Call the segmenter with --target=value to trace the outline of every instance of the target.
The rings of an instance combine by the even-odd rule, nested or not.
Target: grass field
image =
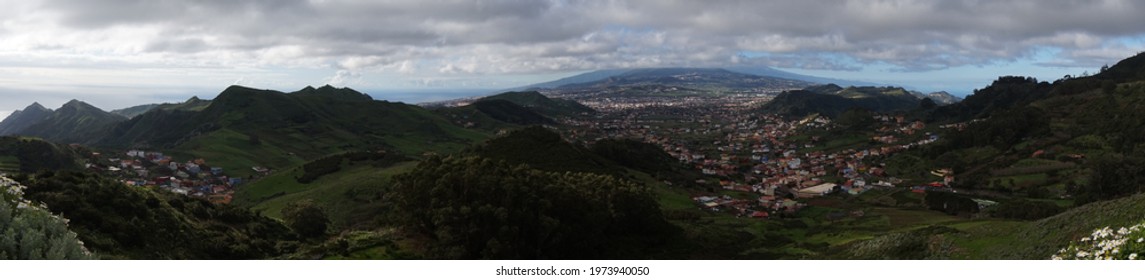
[[[20,163],[19,159],[14,156],[0,156],[0,172],[14,173],[20,171]]]
[[[248,136],[238,132],[227,129],[223,129],[203,136],[194,138],[190,141],[182,145],[175,151],[167,153],[177,158],[201,158],[206,159],[209,166],[223,167],[227,174],[237,177],[244,177],[254,174],[252,166],[260,166],[274,168],[283,168],[301,165],[307,161],[302,157],[295,155],[280,147],[266,141],[257,145],[250,143]]]
[[[308,184],[297,183],[289,173],[269,177],[246,187],[250,190],[246,194],[259,195],[264,199],[250,206],[252,210],[274,218],[281,218],[281,210],[289,203],[306,199],[312,199],[320,205],[324,205],[334,227],[339,228],[351,226],[354,221],[360,221],[369,217],[379,211],[381,190],[389,183],[394,176],[411,170],[417,163],[411,161],[384,168],[379,168],[364,164],[353,166],[347,166],[341,171],[323,176]]]

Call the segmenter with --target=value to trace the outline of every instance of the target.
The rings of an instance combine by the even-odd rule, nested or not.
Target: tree
[[[839,116],[837,122],[845,131],[861,131],[871,127],[875,124],[874,116],[872,112],[866,109],[856,107],[846,111]]]
[[[505,162],[478,157],[434,157],[425,160],[412,171],[397,177],[394,189],[386,199],[393,199],[398,220],[411,229],[431,237],[432,242],[428,244],[430,257],[449,259],[571,259],[648,257],[647,248],[664,242],[667,235],[678,231],[664,219],[657,202],[649,189],[611,176],[587,173],[562,173],[541,171],[522,165],[510,165]]]
[[[321,237],[325,235],[330,221],[325,212],[321,207],[315,204],[313,200],[308,199],[289,203],[282,211],[282,215],[285,222],[294,232],[305,238],[314,238]]]
[[[1093,172],[1089,175],[1087,184],[1077,189],[1074,195],[1080,203],[1084,203],[1117,198],[1134,194],[1141,191],[1141,186],[1145,184],[1145,157],[1137,154],[1114,154],[1096,157],[1090,162],[1089,167]]]
[[[249,134],[248,137],[248,143],[252,145],[259,145],[261,144],[261,140],[260,139],[257,135],[253,134]]]
[[[937,105],[931,98],[927,97],[928,98],[923,98],[920,102],[920,107],[923,109],[927,110],[935,108]]]

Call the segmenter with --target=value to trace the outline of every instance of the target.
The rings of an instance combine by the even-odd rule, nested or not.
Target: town
[[[740,217],[766,218],[778,214],[790,215],[805,207],[808,199],[836,192],[857,195],[875,188],[909,188],[912,192],[939,191],[953,191],[950,185],[956,178],[950,168],[933,170],[929,181],[907,180],[887,174],[884,160],[896,153],[930,144],[939,139],[936,129],[957,129],[964,126],[928,127],[923,121],[906,119],[902,114],[872,114],[875,130],[860,132],[871,137],[859,137],[850,134],[833,136],[825,132],[835,129],[830,118],[820,115],[790,121],[773,114],[751,112],[750,107],[740,107],[734,104],[742,99],[706,100],[719,103],[700,106],[662,106],[652,100],[640,100],[635,103],[589,104],[592,108],[605,112],[604,117],[592,120],[565,120],[572,127],[567,133],[571,141],[587,143],[609,138],[637,139],[657,145],[674,158],[712,179],[698,179],[695,184],[709,191],[693,194],[692,199],[698,207],[711,211],[731,213]]]

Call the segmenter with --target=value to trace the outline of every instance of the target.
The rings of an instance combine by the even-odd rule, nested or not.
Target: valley
[[[1096,227],[1132,225],[1145,218],[1139,209],[1142,175],[1140,105],[1145,95],[1138,55],[1095,75],[1048,82],[1022,77],[1003,77],[961,100],[943,92],[922,93],[891,86],[840,86],[703,68],[662,68],[594,73],[517,91],[421,106],[377,100],[353,89],[328,86],[285,92],[230,86],[210,100],[194,97],[183,103],[143,105],[107,113],[77,100],[51,111],[36,103],[0,122],[0,162],[0,171],[22,184],[41,189],[25,196],[63,217],[112,217],[111,228],[88,220],[73,229],[100,258],[481,259],[1045,259]],[[158,240],[183,237],[188,228],[202,232],[191,247],[169,247]],[[159,236],[121,233],[142,226],[163,228]]]

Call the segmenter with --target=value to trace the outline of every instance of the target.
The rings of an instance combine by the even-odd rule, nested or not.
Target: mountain
[[[813,83],[795,80],[744,74],[716,68],[649,68],[645,69],[635,69],[600,80],[590,82],[562,85],[556,89],[574,89],[644,86],[650,85],[676,87],[682,87],[706,90],[752,90],[762,88],[800,88],[812,85]]]
[[[528,91],[524,92],[507,92],[482,98],[478,100],[504,100],[533,110],[541,114],[551,117],[568,117],[581,115],[595,113],[596,111],[575,101],[563,99],[547,97],[536,91]]]
[[[18,133],[22,135],[40,137],[51,141],[65,143],[91,143],[105,133],[107,128],[126,119],[122,116],[110,113],[78,100],[71,100],[58,109],[54,111],[46,118],[41,121],[31,125]]]
[[[301,96],[309,97],[326,98],[345,101],[373,101],[373,98],[368,95],[349,88],[337,88],[330,85],[325,85],[318,88],[314,88],[309,86],[290,94]]]
[[[843,97],[834,95],[817,93],[803,90],[795,90],[781,93],[767,103],[760,107],[760,111],[770,113],[791,117],[800,117],[813,114],[818,114],[833,117],[837,116],[849,109],[856,106],[853,101]]]
[[[1061,85],[1066,83],[1064,81],[1053,84],[1046,82],[1040,82],[1033,78],[1013,76],[998,77],[999,78],[986,87],[975,91],[960,102],[940,107],[934,111],[930,119],[945,122],[958,122],[987,117],[999,111],[1004,111],[1016,107],[1021,107],[1052,96],[1054,91],[1062,91]]]
[[[109,147],[175,150],[194,156],[225,161],[224,169],[233,170],[249,170],[251,166],[288,167],[331,154],[354,150],[385,150],[407,154],[420,154],[427,151],[444,152],[459,150],[470,143],[485,139],[485,135],[459,127],[446,119],[418,106],[376,100],[351,89],[326,86],[319,88],[308,87],[292,93],[232,86],[219,94],[208,106],[198,111],[176,110],[153,110],[113,126],[98,144]]]
[[[782,79],[803,81],[811,83],[824,84],[837,84],[851,86],[879,86],[879,84],[818,77],[798,74],[787,72],[764,66],[733,66],[718,68],[719,69],[742,74],[764,77],[778,78]],[[588,72],[552,81],[534,84],[516,88],[510,89],[512,91],[534,90],[547,89],[553,89],[568,85],[581,84],[589,84],[602,81],[614,77],[623,76],[635,71],[642,71],[650,69],[607,69]],[[704,69],[702,68],[660,68],[663,69]]]
[[[492,99],[494,100],[480,100],[468,105],[480,112],[498,121],[514,124],[525,125],[556,124],[553,120],[524,107],[512,102],[504,100]]]
[[[905,89],[897,87],[848,87],[844,88],[833,84],[828,84],[809,87],[803,90],[791,91],[782,93],[760,107],[761,112],[778,114],[790,117],[800,117],[812,114],[819,114],[831,117],[837,116],[851,108],[864,108],[872,111],[881,112],[907,111],[917,108],[920,104],[920,100]]]
[[[631,69],[609,69],[605,70],[598,70],[572,76],[548,82],[529,85],[517,88],[510,89],[509,91],[521,91],[541,89],[551,89],[566,85],[588,83],[602,80],[631,71]]]
[[[2,121],[0,121],[0,136],[17,134],[30,126],[42,121],[52,114],[52,110],[48,109],[37,103],[33,103],[22,110],[18,110],[12,113]]]
[[[909,92],[914,96],[919,99],[929,98],[933,101],[938,105],[948,105],[960,102],[963,99],[943,91],[927,93],[923,93],[915,91]]]
[[[848,86],[884,86],[879,84],[867,82],[836,79],[797,74],[776,69],[764,66],[731,66],[733,67],[722,67],[729,71],[753,75],[760,76],[765,76],[804,81],[821,84],[834,84]]]
[[[151,104],[140,105],[111,111],[111,113],[123,116],[128,118],[132,118],[152,110],[177,110],[198,111],[203,109],[210,104],[211,100],[204,100],[200,99],[196,96],[194,96],[181,103],[173,103]]]
[[[109,111],[111,113],[123,116],[127,118],[132,118],[139,115],[158,107],[163,104],[143,104],[145,105],[140,105]]]
[[[803,89],[803,90],[822,94],[833,94],[841,91],[845,89],[838,85],[831,83],[827,84],[812,86]]]

